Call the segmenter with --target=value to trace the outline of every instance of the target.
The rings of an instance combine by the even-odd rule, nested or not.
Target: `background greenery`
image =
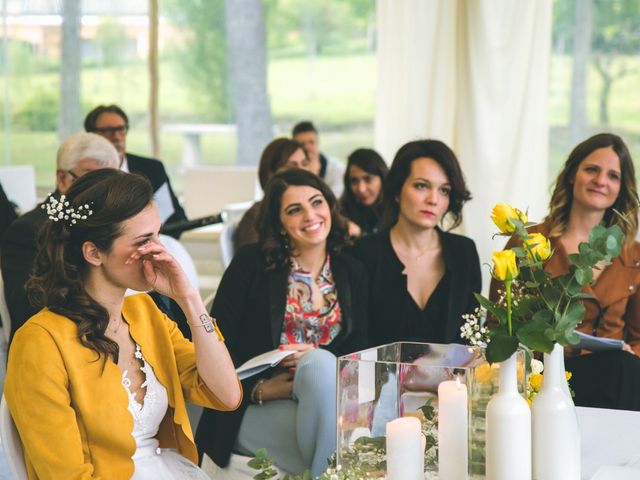
[[[264,2],[268,50],[268,85],[276,133],[287,135],[295,121],[312,118],[320,128],[322,149],[344,159],[355,148],[372,145],[375,89],[377,73],[375,54],[375,2],[371,0],[269,0]],[[171,37],[162,39],[160,63],[160,104],[161,124],[184,123],[233,123],[229,102],[224,27],[224,0],[197,2],[183,0],[169,0],[162,3],[164,21],[171,23],[174,29]],[[8,41],[8,58],[0,57],[0,65],[11,74],[0,78],[0,89],[8,88],[11,135],[0,134],[0,152],[10,151],[10,164],[35,164],[38,185],[46,187],[53,185],[60,74],[58,60],[39,52],[23,42]],[[603,124],[600,101],[606,79],[593,61],[589,66],[587,107],[589,131],[609,130],[624,136],[636,158],[640,153],[640,19],[638,3],[633,0],[594,0],[594,30],[593,51],[613,74],[624,72],[609,85],[608,116]],[[120,103],[130,115],[129,151],[149,155],[148,126],[148,77],[146,63],[136,55],[132,39],[116,17],[102,17],[93,41],[85,41],[81,76],[83,113],[99,103]],[[550,139],[550,182],[572,146],[569,133],[572,61],[572,31],[575,0],[554,0],[554,32],[549,95]],[[229,164],[235,161],[235,139],[232,134],[202,135],[203,164]],[[161,157],[167,166],[177,189],[181,189],[181,134],[161,132]]]

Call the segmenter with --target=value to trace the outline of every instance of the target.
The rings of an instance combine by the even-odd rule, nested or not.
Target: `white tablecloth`
[[[577,407],[578,420],[581,434],[582,466],[582,479],[587,480],[640,480],[640,412]]]

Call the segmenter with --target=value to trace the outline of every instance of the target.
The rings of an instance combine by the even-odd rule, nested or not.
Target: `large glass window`
[[[47,190],[53,186],[56,150],[60,137],[82,129],[83,116],[95,105],[117,103],[129,114],[131,124],[127,139],[127,150],[144,155],[151,155],[149,135],[149,23],[147,2],[84,0],[4,0],[5,10],[0,65],[2,73],[0,84],[4,101],[0,147],[4,164],[30,164],[35,165],[38,185]],[[288,135],[295,122],[309,118],[319,127],[323,149],[343,159],[354,148],[372,145],[375,74],[375,2],[371,0],[280,0],[262,2],[266,29],[267,85],[275,134]],[[180,191],[185,142],[194,140],[193,128],[200,145],[200,162],[207,164],[231,164],[235,162],[236,142],[228,76],[224,0],[193,1],[189,0],[169,0],[160,2],[159,51],[159,83],[160,157],[168,168],[176,189]],[[64,41],[65,30],[76,40],[70,43]],[[61,91],[61,81],[71,88]],[[61,111],[61,102],[68,107]]]
[[[640,154],[640,4],[637,0],[555,0],[553,7],[553,44],[550,85],[550,178],[553,179],[573,147],[592,134],[600,132],[611,132],[622,136],[637,160]]]

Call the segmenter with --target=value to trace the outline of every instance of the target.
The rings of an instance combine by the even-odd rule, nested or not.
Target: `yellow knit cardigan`
[[[121,383],[122,370],[110,359],[103,370],[103,359],[96,361],[96,353],[78,343],[76,323],[44,308],[17,331],[10,349],[4,393],[22,441],[29,479],[126,479],[132,477],[134,466],[132,459],[136,446],[132,433],[134,420],[128,410],[128,396]],[[184,399],[206,407],[228,410],[205,385],[197,373],[193,344],[183,337],[176,324],[161,313],[148,295],[140,294],[124,298],[123,314],[130,327],[130,333],[160,382],[167,389],[169,406],[157,436],[162,448],[173,448],[190,460],[197,463],[197,455]]]

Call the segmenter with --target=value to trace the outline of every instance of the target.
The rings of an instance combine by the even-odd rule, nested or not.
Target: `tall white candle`
[[[422,480],[424,477],[424,447],[421,423],[416,417],[402,417],[386,423],[386,442],[387,480]]]
[[[449,480],[467,480],[468,473],[468,398],[466,385],[462,384],[458,378],[454,381],[445,381],[439,384],[438,391],[438,454],[439,478]]]

